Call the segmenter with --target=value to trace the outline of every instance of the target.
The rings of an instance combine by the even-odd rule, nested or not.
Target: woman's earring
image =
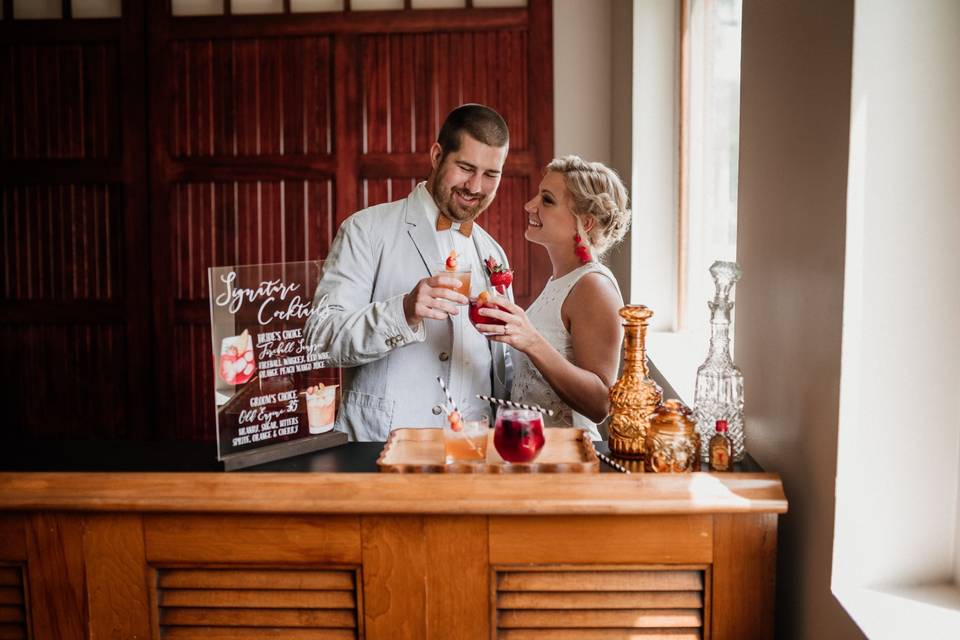
[[[574,248],[575,253],[582,263],[588,263],[591,259],[589,249],[583,242],[579,233],[576,233],[574,237],[575,249]]]

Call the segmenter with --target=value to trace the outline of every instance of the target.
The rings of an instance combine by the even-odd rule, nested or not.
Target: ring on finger
[[[507,324],[503,325],[503,335],[508,335],[509,333],[509,325],[505,325]]]

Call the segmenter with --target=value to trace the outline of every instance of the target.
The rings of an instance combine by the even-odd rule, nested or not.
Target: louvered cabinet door
[[[144,534],[147,562],[151,569],[151,597],[155,635],[166,640],[201,639],[206,640],[246,639],[335,640],[363,637],[362,599],[359,592],[361,555],[359,519],[351,516],[158,515],[144,517]]]
[[[705,573],[703,569],[625,568],[582,568],[539,566],[528,567],[497,570],[496,576],[496,619],[497,637],[506,640],[582,640],[590,638],[671,639],[700,639],[704,634]]]
[[[170,640],[180,639],[273,638],[315,640],[344,640],[358,638],[357,575],[356,570],[259,568],[219,568],[215,569],[160,569],[157,576],[157,607],[161,637]]]
[[[30,630],[28,620],[25,571],[27,555],[23,516],[0,512],[0,639],[13,638],[28,638]]]
[[[0,638],[6,639],[27,638],[27,628],[23,574],[21,566],[0,565]]]

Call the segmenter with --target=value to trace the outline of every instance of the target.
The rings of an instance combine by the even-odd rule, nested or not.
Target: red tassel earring
[[[576,233],[574,237],[575,247],[574,252],[581,261],[583,263],[588,263],[591,259],[589,248],[584,244],[579,233]]]

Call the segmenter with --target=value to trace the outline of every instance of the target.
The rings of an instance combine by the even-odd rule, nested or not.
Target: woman
[[[623,331],[618,311],[623,305],[618,285],[611,271],[597,260],[624,237],[630,222],[627,191],[616,173],[599,162],[588,163],[576,156],[565,156],[548,164],[537,194],[523,207],[527,216],[526,239],[547,249],[553,274],[540,295],[526,311],[502,297],[495,300],[508,311],[483,307],[478,313],[504,321],[504,325],[483,324],[476,327],[494,340],[512,346],[515,366],[512,399],[554,410],[554,416],[546,425],[584,428],[595,441],[601,439],[597,424],[604,420],[609,410],[608,389],[616,380]]]

